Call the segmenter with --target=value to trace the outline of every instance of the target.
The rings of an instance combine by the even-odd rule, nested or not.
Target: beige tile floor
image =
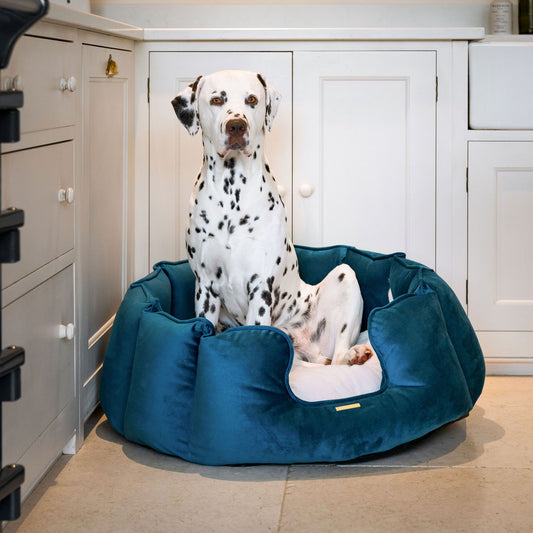
[[[77,456],[61,458],[24,505],[22,518],[6,527],[6,532],[233,532],[438,532],[533,532],[533,377],[489,377],[480,400],[468,418],[447,426],[416,442],[384,456],[346,464],[299,465],[289,466],[209,467],[192,464],[128,442],[115,433],[102,415]]]

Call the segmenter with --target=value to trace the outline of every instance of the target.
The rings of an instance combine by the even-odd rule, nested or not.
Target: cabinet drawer
[[[74,247],[74,202],[60,201],[58,195],[61,190],[74,192],[74,143],[70,141],[2,155],[2,169],[3,173],[2,190],[3,207],[17,207],[25,210],[25,223],[21,230],[21,260],[17,263],[5,265],[3,269],[3,287],[8,286]]]
[[[25,454],[32,445],[46,430],[75,397],[74,340],[59,339],[59,325],[74,323],[73,296],[73,266],[71,265],[48,280],[5,307],[2,311],[2,332],[5,343],[18,345],[25,348],[26,360],[21,369],[22,375],[22,396],[18,401],[3,404],[3,437],[5,462],[16,462]],[[38,451],[44,469],[73,434],[75,422],[71,422],[64,435],[57,435],[58,442],[49,445],[52,449],[42,449]],[[36,473],[28,472],[28,480]]]
[[[2,72],[2,89],[7,90],[14,88],[24,90],[24,106],[21,110],[21,133],[26,133],[59,127],[70,126],[74,124],[79,90],[75,84],[77,82],[76,49],[75,43],[30,36],[24,36],[18,41],[7,69]],[[63,79],[67,83],[60,86]]]

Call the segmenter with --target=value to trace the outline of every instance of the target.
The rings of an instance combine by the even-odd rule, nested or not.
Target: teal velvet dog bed
[[[418,438],[469,413],[482,390],[485,374],[484,359],[474,332],[460,304],[448,285],[432,270],[404,258],[403,254],[382,255],[340,246],[319,249],[297,248],[301,277],[310,284],[319,283],[332,268],[344,261],[357,273],[365,304],[363,322],[383,369],[381,388],[375,393],[339,400],[308,402],[295,398],[287,381],[293,355],[290,339],[279,329],[261,326],[236,327],[215,336],[213,325],[204,318],[194,318],[194,277],[186,261],[158,263],[150,275],[132,284],[117,312],[104,362],[100,393],[101,403],[111,425],[127,439],[200,464],[338,462],[389,450]],[[389,302],[389,288],[394,298]]]

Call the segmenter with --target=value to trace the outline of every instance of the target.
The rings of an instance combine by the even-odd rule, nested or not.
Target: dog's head
[[[203,136],[210,140],[220,155],[224,155],[231,150],[241,151],[247,155],[251,155],[257,136],[263,134],[265,126],[270,130],[280,99],[279,93],[267,84],[260,74],[244,71],[219,71],[208,76],[200,77],[171,101],[178,118],[193,136],[202,128]]]

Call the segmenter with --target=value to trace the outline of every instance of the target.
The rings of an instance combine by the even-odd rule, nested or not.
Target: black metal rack
[[[0,0],[0,70],[7,66],[14,46],[19,37],[48,11],[48,0]],[[2,402],[18,400],[21,394],[21,370],[25,357],[24,349],[16,346],[10,346],[1,350],[0,357],[0,468],[3,464],[2,455]],[[13,464],[0,469],[0,521],[16,520],[20,515],[20,489],[24,479],[24,466]],[[10,263],[18,261],[20,256],[20,241],[19,228],[24,224],[24,212],[16,208],[9,208],[0,212],[0,279],[1,277],[1,263]],[[23,94],[19,91],[0,91],[0,143],[17,142],[20,136],[19,108],[23,107]],[[1,290],[0,293],[0,347],[3,346],[1,311]],[[1,162],[0,164],[0,206],[1,204]]]

